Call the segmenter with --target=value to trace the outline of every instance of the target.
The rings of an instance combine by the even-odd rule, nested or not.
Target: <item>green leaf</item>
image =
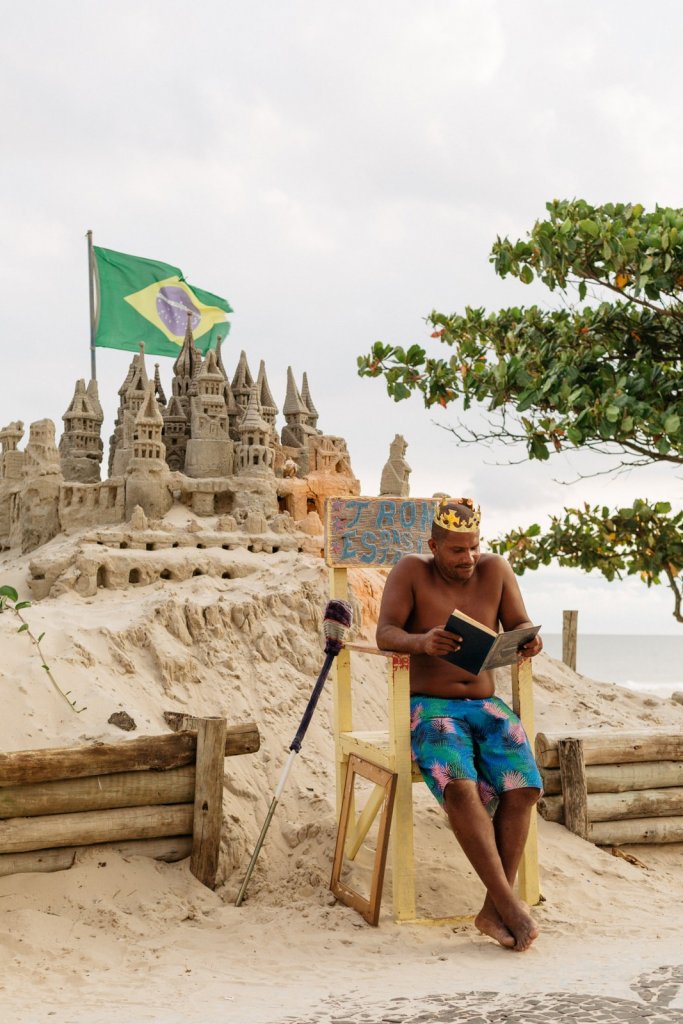
[[[589,235],[594,238],[598,236],[600,230],[598,225],[592,220],[588,219],[584,219],[578,222],[579,227],[584,233]]]
[[[11,601],[16,602],[18,599],[18,594],[16,590],[10,586],[6,585],[1,587],[0,588],[0,596],[4,596],[8,597]]]
[[[18,628],[17,632],[20,633],[28,630],[29,628],[28,623],[24,623]]]
[[[15,610],[17,611],[21,610],[25,608],[31,607],[31,601],[23,601],[15,604]]]
[[[36,642],[39,644],[41,642],[45,635],[45,632],[42,632],[38,637]]]
[[[680,425],[680,416],[673,414],[666,418],[664,425],[665,431],[669,434],[675,434],[678,432]]]
[[[586,283],[583,279],[579,284],[578,289],[579,298],[583,301],[585,299],[587,292],[587,287]]]
[[[605,412],[605,416],[608,421],[612,423],[616,422],[619,418],[620,414],[620,410],[616,405],[611,405],[606,408]]]
[[[520,281],[525,284],[530,284],[533,280],[534,277],[532,269],[527,265],[525,265],[522,270],[520,274]]]

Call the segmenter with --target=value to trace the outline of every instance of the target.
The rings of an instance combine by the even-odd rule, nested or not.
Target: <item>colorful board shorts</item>
[[[481,800],[490,814],[494,813],[501,793],[510,790],[533,787],[542,791],[542,781],[528,740],[519,718],[500,698],[494,696],[484,699],[447,699],[415,694],[411,699],[411,739],[412,755],[432,793],[443,807],[445,787],[453,780],[468,779],[476,782]]]

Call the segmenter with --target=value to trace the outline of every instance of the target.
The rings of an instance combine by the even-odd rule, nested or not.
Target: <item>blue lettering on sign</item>
[[[431,503],[422,502],[420,530],[426,530],[431,527],[434,512]]]
[[[355,505],[357,509],[354,517],[348,522],[347,527],[350,528],[354,527],[357,523],[364,509],[368,507],[370,501],[361,501],[349,500],[346,504],[351,511]]]
[[[417,511],[415,503],[414,501],[409,502],[405,501],[401,503],[399,511],[401,526],[408,528],[413,526],[416,520]]]
[[[375,535],[373,531],[365,530],[362,535],[361,539],[363,547],[366,549],[360,557],[360,561],[364,563],[371,563],[377,558],[377,546],[375,542]]]
[[[378,528],[382,527],[384,525],[393,525],[394,518],[396,511],[396,503],[393,501],[384,501],[380,503],[380,507],[377,516],[377,520],[376,524]]]
[[[352,533],[345,533],[343,536],[343,545],[340,557],[341,561],[348,558],[353,559],[357,553],[352,545],[352,540],[355,539],[355,531]]]

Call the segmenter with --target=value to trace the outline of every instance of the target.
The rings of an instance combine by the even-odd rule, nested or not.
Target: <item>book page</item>
[[[491,669],[513,664],[517,661],[519,648],[534,638],[542,627],[538,626],[524,627],[499,634],[484,662],[482,669]]]

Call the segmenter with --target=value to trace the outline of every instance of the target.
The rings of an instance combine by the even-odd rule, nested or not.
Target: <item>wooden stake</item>
[[[576,672],[577,636],[578,610],[564,610],[563,615],[562,644],[562,661]]]
[[[584,839],[588,839],[589,827],[587,804],[587,793],[582,740],[569,738],[558,741],[558,752],[564,804],[564,823],[567,828]]]
[[[200,720],[197,735],[196,783],[194,804],[193,841],[190,868],[195,877],[210,889],[215,887],[221,838],[223,784],[226,731],[225,718],[213,717]]]
[[[683,761],[683,733],[669,733],[653,731],[637,733],[601,733],[595,730],[576,730],[573,737],[582,739],[585,765],[614,764],[655,761]],[[538,733],[535,746],[536,760],[540,767],[558,767],[558,742],[561,737],[556,734]]]

